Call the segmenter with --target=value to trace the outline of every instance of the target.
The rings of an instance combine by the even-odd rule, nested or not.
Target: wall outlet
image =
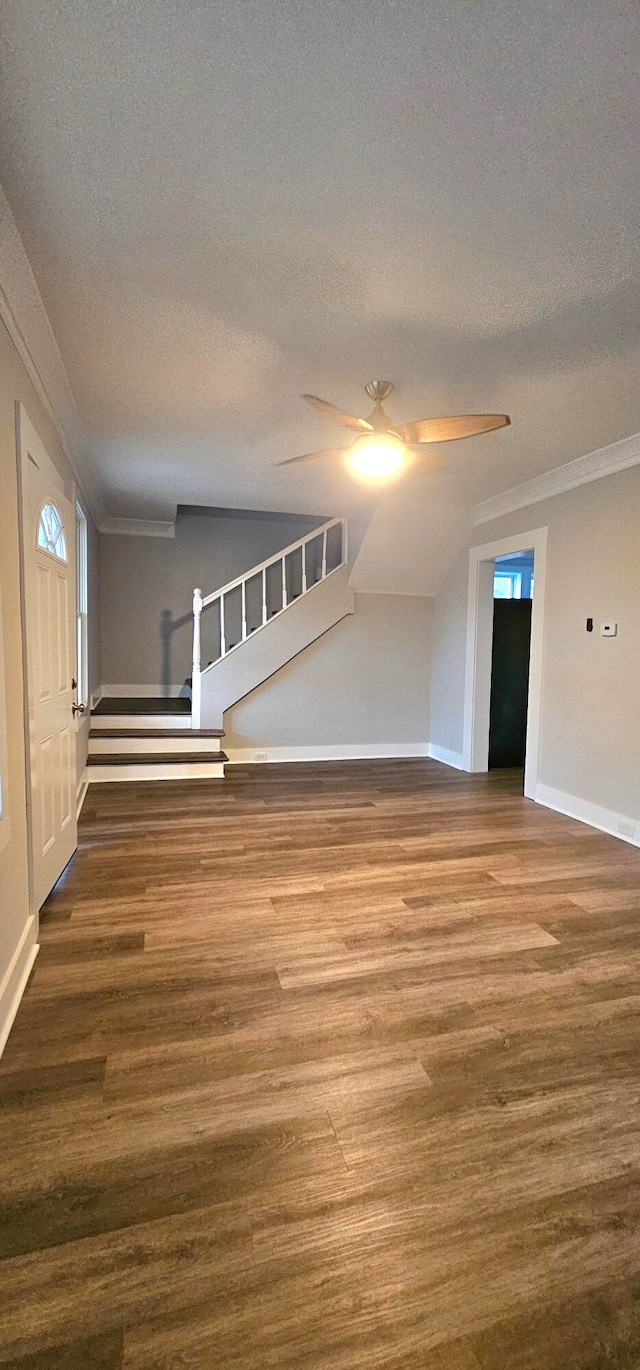
[[[267,751],[265,750],[254,751],[254,758],[253,758],[255,762],[262,762],[267,760]]]
[[[618,832],[622,835],[634,839],[636,835],[636,826],[634,823],[623,820],[618,821]]]
[[[617,634],[617,622],[607,622],[601,624],[600,630],[602,637],[615,637]]]

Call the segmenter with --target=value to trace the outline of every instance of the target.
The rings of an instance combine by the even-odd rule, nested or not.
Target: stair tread
[[[199,764],[224,762],[228,760],[227,754],[221,751],[215,752],[188,752],[155,753],[151,752],[135,753],[100,753],[89,756],[87,764],[91,766],[114,765],[157,765],[194,763]]]
[[[92,716],[127,714],[138,714],[142,715],[157,714],[177,714],[181,715],[191,713],[191,699],[183,697],[162,698],[138,697],[103,697],[92,711]]]
[[[153,738],[182,739],[191,737],[200,738],[215,737],[219,738],[224,736],[224,730],[213,729],[169,728],[112,728],[96,728],[90,727],[89,738]]]

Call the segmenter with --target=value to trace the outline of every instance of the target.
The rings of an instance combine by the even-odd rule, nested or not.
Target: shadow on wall
[[[159,631],[160,635],[161,655],[160,682],[163,696],[170,696],[172,692],[173,675],[172,670],[172,661],[174,650],[174,638],[176,633],[192,622],[192,612],[174,618],[170,609],[166,608],[161,611]],[[186,682],[191,676],[191,663],[184,663],[185,685],[180,686],[180,695],[187,693]],[[179,656],[185,656],[182,649]]]
[[[160,683],[163,696],[170,696],[179,684],[181,694],[185,692],[185,684],[191,680],[192,666],[192,634],[193,616],[191,611],[175,617],[169,608],[163,608],[160,613],[159,637],[160,641]],[[220,612],[218,602],[206,606],[201,619],[201,655],[203,668],[218,658],[220,654]],[[232,606],[226,617],[230,645],[237,641],[241,633],[240,598],[238,593],[236,604]]]

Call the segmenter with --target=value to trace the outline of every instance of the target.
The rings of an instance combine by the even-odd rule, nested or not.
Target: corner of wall
[[[536,786],[534,798],[536,803],[609,834],[634,846],[640,847],[640,818],[635,819],[600,806],[542,783]]]

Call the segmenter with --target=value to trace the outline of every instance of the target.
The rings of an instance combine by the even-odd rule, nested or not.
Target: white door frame
[[[29,870],[30,913],[37,919],[39,910],[35,896],[33,810],[32,788],[33,784],[33,742],[30,715],[31,674],[27,636],[27,576],[26,557],[33,533],[28,504],[28,474],[29,450],[37,451],[39,468],[65,499],[71,502],[75,512],[75,481],[67,490],[63,477],[50,460],[39,435],[21,402],[17,400],[15,407],[18,492],[22,650],[24,693],[24,712]],[[75,591],[75,566],[70,564],[70,584]]]
[[[528,549],[534,550],[534,593],[532,607],[530,659],[524,784],[524,795],[534,800],[538,777],[540,724],[541,717],[547,545],[547,526],[470,548],[469,559],[463,744],[463,770],[471,772],[488,771],[492,641],[493,629],[493,592],[494,562],[496,557]]]

